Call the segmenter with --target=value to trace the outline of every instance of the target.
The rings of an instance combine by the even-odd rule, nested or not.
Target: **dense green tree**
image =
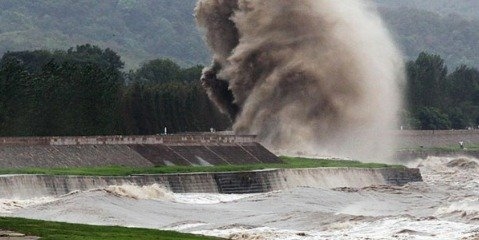
[[[453,105],[458,105],[464,102],[469,102],[479,105],[479,72],[477,69],[473,68],[463,65],[461,65],[452,73],[448,76],[451,86],[451,96]]]
[[[10,135],[14,134],[23,135],[28,135],[30,130],[27,120],[28,120],[28,115],[31,110],[31,98],[30,93],[32,92],[30,86],[31,78],[26,69],[19,60],[11,57],[3,57],[0,63],[0,134],[5,135]]]
[[[125,64],[121,61],[121,57],[109,48],[102,50],[100,47],[88,44],[80,45],[75,48],[70,48],[63,57],[65,59],[60,59],[60,61],[65,61],[82,62],[93,63],[104,68],[109,68],[118,70],[123,68]],[[58,51],[59,55],[62,55],[62,51]]]
[[[223,115],[212,105],[203,89],[198,83],[178,82],[172,82],[160,84],[150,84],[139,82],[135,82],[127,87],[123,100],[123,104],[124,128],[130,134],[155,134],[163,132],[165,126],[170,133],[181,132],[207,131],[212,127],[221,130],[227,128],[231,123],[227,117]]]
[[[139,81],[158,84],[163,83],[171,82],[180,81],[181,75],[181,67],[170,59],[157,59],[148,62],[142,65],[135,73],[135,78]]]
[[[421,129],[424,130],[439,130],[450,129],[451,127],[451,123],[449,120],[448,116],[440,111],[439,109],[431,107],[423,107],[418,110],[418,118],[421,123]]]
[[[453,72],[448,77],[451,86],[450,90],[451,104],[448,108],[453,128],[464,128],[472,126],[477,126],[479,117],[479,70],[462,65]]]
[[[118,99],[121,89],[122,79],[120,69],[122,64],[117,55],[109,50],[104,51],[95,46],[85,45],[65,52],[59,51],[53,53],[42,51],[11,53],[5,55],[0,64],[2,68],[1,77],[5,93],[0,104],[15,109],[5,110],[3,125],[3,132],[7,135],[85,135],[114,133],[118,128],[118,111],[119,103]]]
[[[448,115],[449,121],[450,119],[451,127],[454,129],[464,129],[470,126],[472,126],[473,120],[472,120],[470,115],[466,113],[460,108],[454,108],[450,110],[449,109]]]
[[[158,59],[145,63],[141,69],[127,73],[122,72],[123,63],[118,55],[110,49],[104,50],[96,46],[87,44],[78,46],[65,51],[33,51],[11,52],[4,55],[0,62],[0,135],[6,136],[49,135],[88,135],[111,134],[158,134],[167,126],[169,132],[200,131],[207,131],[212,127],[218,129],[226,129],[231,123],[228,118],[220,113],[209,100],[199,82],[202,66],[182,68],[170,59]]]
[[[128,134],[145,134],[158,133],[158,129],[155,123],[153,108],[153,100],[151,96],[146,90],[145,85],[138,82],[135,82],[126,89],[123,101],[123,108],[124,128]]]
[[[457,68],[451,74],[447,75],[447,68],[444,63],[444,60],[437,55],[433,55],[421,52],[416,61],[410,61],[407,63],[408,85],[406,97],[411,115],[403,117],[403,123],[410,119],[418,119],[422,129],[442,129],[448,126],[455,129],[462,129],[477,126],[479,117],[479,70],[462,65]],[[446,125],[447,120],[451,123]]]
[[[201,78],[201,74],[204,67],[205,66],[199,65],[198,65],[184,69],[182,69],[181,74],[181,78],[183,81],[192,82],[197,81]]]
[[[447,68],[442,58],[437,55],[432,55],[422,52],[415,61],[407,64],[409,84],[408,92],[410,101],[409,106],[416,109],[422,107],[434,107],[439,108],[444,107],[448,100],[447,92],[449,87],[446,76],[447,76]]]

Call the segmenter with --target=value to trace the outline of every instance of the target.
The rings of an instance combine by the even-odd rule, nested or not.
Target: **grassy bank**
[[[146,240],[151,239],[172,240],[176,239],[195,240],[207,240],[220,239],[218,238],[208,237],[190,234],[186,234],[170,231],[163,231],[150,229],[132,228],[113,226],[98,226],[79,224],[75,224],[34,220],[18,218],[12,218],[0,217],[0,229],[13,231],[25,234],[31,236],[37,236],[45,240],[69,239],[72,240],[97,240],[122,240],[139,239]]]
[[[461,152],[478,152],[479,150],[479,144],[475,143],[464,143],[464,147],[462,150],[459,145],[460,144],[448,145],[441,146],[427,147],[407,147],[399,148],[398,151],[440,151]]]
[[[98,167],[64,168],[53,168],[49,169],[45,168],[7,169],[0,169],[0,174],[36,174],[59,175],[80,175],[103,176],[124,176],[136,174],[154,174],[177,173],[208,172],[221,172],[244,171],[258,170],[276,168],[307,168],[330,167],[372,168],[403,167],[396,165],[389,165],[377,163],[364,163],[357,161],[340,160],[320,159],[299,158],[293,157],[281,157],[282,163],[272,164],[259,164],[237,165],[200,166],[172,166],[150,167],[141,167],[143,168],[119,166]]]

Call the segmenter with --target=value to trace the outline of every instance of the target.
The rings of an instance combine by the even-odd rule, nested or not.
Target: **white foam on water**
[[[0,214],[5,214],[10,213],[16,210],[30,207],[55,201],[58,198],[52,197],[39,197],[41,198],[23,199],[0,199]]]
[[[221,229],[192,231],[196,234],[208,235],[235,240],[291,240],[336,239],[340,240],[359,239],[367,239],[374,240],[385,239],[424,240],[447,239],[460,239],[474,236],[479,230],[478,226],[471,224],[465,224],[445,221],[433,220],[418,221],[406,218],[388,218],[375,221],[349,225],[345,228],[320,231],[304,231],[281,229],[265,227],[252,228],[236,227],[225,229]]]
[[[154,184],[146,186],[138,186],[126,184],[125,185],[115,186],[109,186],[103,189],[107,192],[117,196],[126,197],[137,199],[144,199],[165,200],[175,200],[174,194],[163,186],[159,184]]]
[[[131,185],[125,184],[127,185],[115,186],[110,186],[103,189],[107,192],[117,196],[133,198],[134,199],[162,200],[167,201],[186,204],[215,204],[235,201],[257,195],[258,194],[224,194],[202,193],[174,193],[169,190],[165,187],[159,184],[156,184],[144,186],[139,186]]]
[[[206,225],[205,223],[200,223],[200,222],[198,223],[185,223],[181,224],[171,227],[163,228],[164,230],[177,231],[184,231],[190,229],[195,228]]]
[[[449,204],[448,206],[440,207],[436,212],[437,215],[451,214],[458,213],[464,214],[464,217],[469,216],[479,216],[479,198],[477,197],[472,197],[470,198],[462,199],[462,200],[455,202]]]
[[[259,194],[226,194],[204,193],[173,193],[163,185],[154,183],[156,184],[140,186],[129,184],[117,185],[113,185],[103,188],[94,189],[86,191],[76,191],[57,197],[50,196],[46,197],[27,199],[0,199],[0,204],[1,204],[7,207],[11,205],[20,207],[25,206],[30,206],[50,202],[66,196],[96,191],[103,191],[114,196],[127,198],[149,200],[160,200],[188,204],[214,204],[237,201],[238,200],[254,196]]]
[[[473,231],[478,230],[478,226],[471,224],[467,224],[455,222],[436,220],[421,220],[406,218],[384,218],[370,223],[368,222],[361,223],[345,231],[336,231],[331,233],[336,238],[340,240],[342,236],[346,236],[354,238],[360,238],[381,239],[387,238],[406,239],[456,239],[471,236]],[[342,239],[348,239],[343,237]]]
[[[246,195],[236,194],[228,195],[222,194],[189,193],[183,194],[173,193],[163,186],[158,184],[147,186],[122,185],[81,192],[75,192],[63,196],[22,200],[5,199],[0,201],[0,215],[3,215],[90,224],[131,226],[182,231],[238,239],[417,239],[473,239],[479,235],[479,172],[467,163],[476,159],[442,158],[429,158],[409,163],[411,167],[419,167],[424,179],[424,183],[413,183],[402,186],[379,186],[335,189],[302,187],[267,193]]]
[[[254,196],[259,194],[220,194],[198,193],[183,193],[181,194],[174,194],[174,201],[178,203],[191,204],[216,204],[236,201]]]

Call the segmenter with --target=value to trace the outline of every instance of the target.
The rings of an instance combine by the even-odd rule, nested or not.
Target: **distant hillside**
[[[202,40],[194,20],[193,11],[196,0],[63,0],[59,1],[47,0],[0,0],[0,55],[7,51],[13,51],[39,49],[67,49],[74,46],[89,43],[105,48],[109,47],[120,55],[126,63],[127,68],[135,68],[141,63],[151,59],[169,57],[183,65],[207,64],[210,58],[208,50]],[[422,50],[441,55],[446,61],[448,65],[454,67],[460,64],[468,64],[479,68],[479,0],[374,0],[378,5],[382,15],[409,59],[415,59]]]
[[[0,5],[0,52],[37,49],[65,49],[79,44],[90,43],[103,47],[108,47],[119,53],[130,68],[148,59],[163,57],[170,57],[183,64],[188,65],[208,62],[209,54],[196,28],[193,15],[195,0],[82,0],[63,0],[59,1],[41,0],[30,1],[8,0],[1,0]]]
[[[475,0],[373,0],[382,6],[389,7],[403,7],[412,8],[429,11],[435,13],[443,15],[458,15],[463,17],[467,19],[479,19],[479,1]]]
[[[397,41],[401,46],[406,56],[410,59],[415,59],[421,51],[426,51],[432,53],[441,55],[446,61],[449,66],[455,67],[462,64],[479,67],[479,20],[467,20],[457,15],[442,15],[428,11],[409,8],[391,8],[381,7],[380,11],[385,21],[393,33]]]

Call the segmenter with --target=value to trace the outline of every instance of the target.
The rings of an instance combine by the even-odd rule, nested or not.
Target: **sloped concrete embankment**
[[[48,168],[118,166],[149,167],[156,166],[189,165],[220,165],[266,163],[280,163],[280,159],[254,140],[254,136],[244,136],[213,134],[182,134],[184,135],[148,136],[100,136],[78,137],[34,137],[0,138],[0,168]]]
[[[399,141],[399,147],[403,149],[417,149],[421,147],[426,148],[439,148],[455,146],[459,149],[459,142],[463,142],[465,147],[479,144],[479,129],[473,130],[425,130],[421,131],[409,130],[399,131],[395,133]]]
[[[425,159],[429,157],[455,157],[464,156],[468,157],[479,158],[479,151],[476,149],[479,144],[479,132],[478,128],[473,130],[430,130],[418,131],[408,130],[395,132],[399,140],[399,148],[403,150],[396,151],[395,159],[403,161],[418,159]],[[461,149],[459,143],[463,142],[464,149]]]
[[[16,198],[21,199],[48,196],[57,196],[76,191],[82,191],[107,187],[107,186],[128,184],[140,186],[150,185],[155,183],[163,185],[174,193],[191,193],[195,192],[208,193],[258,193],[297,187],[321,187],[325,188],[346,187],[364,187],[374,185],[401,185],[411,182],[423,181],[419,169],[362,169],[340,168],[317,168],[315,169],[277,169],[261,171],[222,173],[165,174],[155,175],[138,175],[122,177],[66,176],[32,175],[8,175],[0,176],[0,198]]]

